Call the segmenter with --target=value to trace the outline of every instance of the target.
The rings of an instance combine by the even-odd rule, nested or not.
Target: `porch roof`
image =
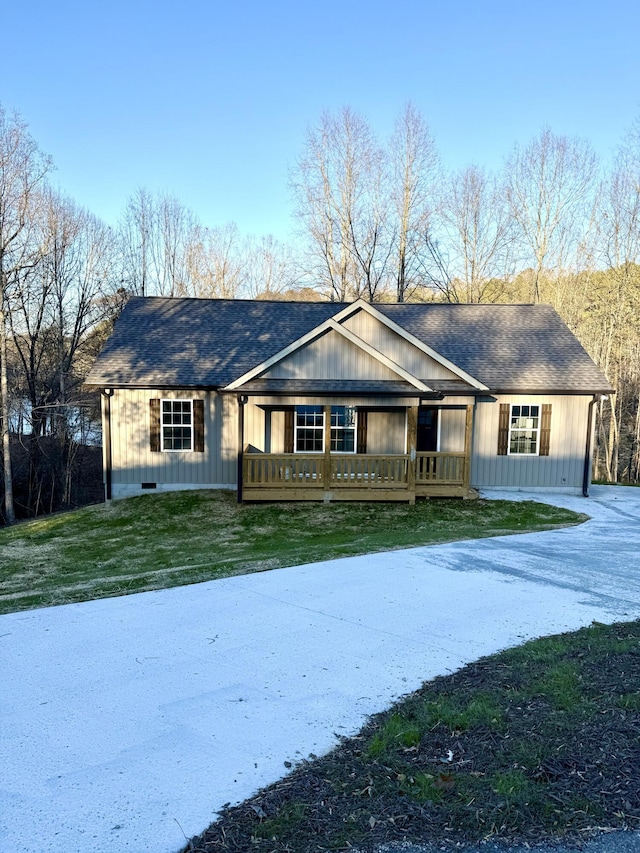
[[[385,396],[427,398],[439,399],[440,395],[418,390],[415,386],[403,381],[396,381],[370,380],[364,381],[342,380],[263,379],[258,378],[247,382],[232,392],[254,396],[321,396],[325,395],[336,396]]]
[[[336,396],[379,396],[412,397],[423,399],[439,399],[443,396],[459,396],[476,395],[480,393],[461,380],[428,380],[434,393],[424,392],[407,382],[401,381],[370,380],[366,381],[344,380],[263,379],[256,378],[235,389],[233,393],[245,394],[249,396],[321,396],[325,395]]]

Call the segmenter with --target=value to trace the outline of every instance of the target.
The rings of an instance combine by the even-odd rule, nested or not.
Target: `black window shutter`
[[[293,409],[289,409],[284,411],[284,453],[294,453],[294,417],[295,413]]]
[[[193,402],[194,442],[194,452],[204,452],[204,401],[200,399],[195,399]]]
[[[500,403],[499,417],[498,438],[497,455],[507,455],[508,449],[509,426],[510,410],[510,404]]]
[[[358,410],[357,417],[357,454],[366,454],[367,450],[367,428],[368,414],[367,410]]]
[[[150,399],[150,452],[160,452],[161,448],[160,433],[160,399]]]
[[[539,453],[540,456],[549,456],[550,452],[551,413],[552,409],[551,404],[542,404],[542,410],[540,436]]]

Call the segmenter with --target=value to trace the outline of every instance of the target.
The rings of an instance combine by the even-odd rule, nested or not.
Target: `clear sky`
[[[557,133],[586,137],[606,160],[640,111],[640,0],[439,0],[322,0],[287,0],[224,2],[217,0],[110,0],[101,4],[87,0],[26,0],[4,4],[1,18],[0,103],[20,112],[42,149],[51,154],[58,169],[53,179],[65,193],[114,224],[130,194],[138,187],[170,191],[210,226],[235,221],[243,232],[287,237],[292,222],[287,173],[301,151],[306,128],[323,112],[347,105],[364,114],[382,138],[388,135],[403,105],[410,99],[429,123],[446,167],[455,168],[473,163],[497,168],[516,141],[526,142],[546,124]]]

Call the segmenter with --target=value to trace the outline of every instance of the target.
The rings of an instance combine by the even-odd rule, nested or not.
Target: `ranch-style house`
[[[447,496],[474,498],[480,489],[559,490],[587,495],[591,472],[594,403],[613,388],[554,310],[547,305],[393,304],[264,301],[141,297],[130,299],[86,382],[102,392],[105,497],[122,498],[154,490],[236,488],[239,501],[348,500],[415,501],[416,497]]]

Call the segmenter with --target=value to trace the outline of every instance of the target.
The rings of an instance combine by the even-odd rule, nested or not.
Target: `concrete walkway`
[[[201,832],[224,803],[239,801],[286,773],[285,763],[330,750],[339,735],[354,733],[367,717],[437,674],[445,674],[478,657],[537,636],[574,629],[595,620],[612,621],[640,618],[640,489],[596,488],[590,500],[562,496],[553,502],[591,513],[594,519],[578,528],[363,556],[168,590],[0,616],[1,719],[0,772],[0,850],[18,853],[80,853],[88,850],[109,853],[175,853],[191,835]]]

